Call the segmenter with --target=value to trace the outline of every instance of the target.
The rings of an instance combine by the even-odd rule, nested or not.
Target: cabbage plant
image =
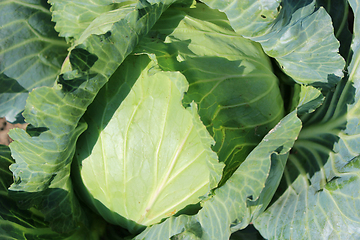
[[[0,148],[0,235],[3,239],[242,239],[249,236],[248,229],[252,226],[254,236],[269,239],[360,239],[360,127],[359,81],[360,3],[356,0],[232,0],[128,0],[48,0],[0,1],[0,117],[7,118],[0,130],[3,136],[12,127]]]

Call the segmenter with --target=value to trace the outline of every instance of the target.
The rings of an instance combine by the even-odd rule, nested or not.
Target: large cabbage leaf
[[[261,140],[268,131],[279,122],[284,115],[284,106],[277,78],[272,71],[272,67],[269,59],[262,50],[261,45],[239,36],[232,30],[226,15],[216,10],[210,9],[206,5],[198,3],[195,8],[173,8],[166,11],[146,37],[140,42],[136,51],[154,53],[160,67],[165,70],[179,71],[183,73],[189,83],[189,89],[185,95],[183,103],[187,105],[194,101],[198,104],[199,114],[209,133],[213,136],[216,143],[212,149],[217,152],[220,161],[226,164],[224,172],[223,182],[228,179],[250,152]],[[168,29],[174,29],[169,34]]]
[[[40,238],[44,236],[51,237],[55,239],[60,239],[58,234],[52,231],[44,221],[41,215],[37,216],[36,212],[32,212],[28,210],[20,210],[15,202],[8,194],[7,188],[13,183],[12,174],[9,170],[9,166],[14,162],[10,154],[10,149],[4,145],[0,145],[0,192],[1,196],[0,201],[0,235],[2,239],[27,239],[27,237]]]
[[[283,145],[273,151],[284,150],[284,156],[280,157],[278,161],[271,161],[271,168],[270,165],[265,179],[262,179],[263,183],[260,193],[254,194],[248,190],[248,198],[246,207],[250,208],[250,212],[246,213],[245,208],[238,203],[231,203],[228,198],[239,199],[234,191],[225,190],[232,182],[240,184],[247,181],[235,181],[236,173],[241,171],[242,167],[246,167],[247,171],[251,172],[246,163],[252,159],[249,157],[256,153],[265,157],[265,151],[261,153],[256,151],[264,150],[258,147],[268,141],[267,135],[261,144],[259,144],[229,180],[223,186],[215,191],[212,199],[203,203],[203,209],[196,215],[192,217],[181,216],[177,218],[171,218],[162,224],[148,229],[144,233],[139,236],[139,240],[143,237],[147,239],[159,239],[168,238],[172,236],[176,239],[188,238],[193,239],[211,239],[213,235],[221,239],[227,239],[231,231],[243,228],[249,223],[252,218],[256,219],[266,207],[279,183],[287,161],[287,157],[292,144],[287,148],[283,149]],[[301,126],[301,121],[296,115],[302,116],[311,113],[321,105],[324,98],[318,89],[308,87],[301,87],[299,93],[300,98],[295,111],[280,122],[284,122],[289,119],[298,120],[293,122],[293,130]],[[271,136],[275,132],[282,136],[289,134],[284,129],[275,127],[268,136]],[[343,59],[335,64],[337,71],[341,70],[344,65]],[[221,190],[227,191],[227,200],[222,199]],[[311,65],[314,71],[319,71],[316,64]],[[311,79],[311,74],[308,74],[309,78],[309,82],[314,83],[314,79]],[[257,185],[253,181],[250,185],[253,187]],[[271,226],[267,221],[263,226]],[[327,64],[324,60],[320,64]],[[274,211],[279,213],[279,208]],[[306,12],[306,6],[302,11]],[[337,47],[331,47],[336,51]],[[257,168],[262,164],[256,164]],[[258,175],[252,172],[254,176]],[[246,174],[242,173],[244,178]],[[296,136],[293,140],[298,139]],[[274,139],[270,140],[274,143]],[[241,190],[241,187],[236,188]],[[280,228],[284,225],[279,225]],[[272,220],[271,223],[276,222]],[[282,130],[284,135],[281,134]],[[335,37],[334,42],[336,43]]]
[[[128,58],[122,65],[117,73],[101,92],[87,112],[84,119],[89,124],[89,128],[79,140],[76,155],[79,167],[74,173],[78,177],[80,195],[109,222],[123,226],[135,233],[139,228],[159,222],[163,218],[171,216],[188,205],[198,203],[208,192],[218,184],[222,171],[222,164],[218,163],[216,154],[211,151],[212,139],[206,129],[200,121],[195,103],[185,110],[181,103],[183,93],[188,89],[188,84],[184,76],[178,72],[164,72],[156,69],[154,63],[145,55]],[[127,93],[129,86],[132,90]]]
[[[23,111],[28,94],[33,88],[41,86],[52,86],[60,70],[61,65],[66,56],[68,46],[64,39],[60,38],[54,30],[54,24],[50,21],[51,15],[48,4],[43,0],[35,0],[30,3],[27,1],[1,1],[0,4],[0,62],[0,79],[1,83],[0,94],[0,117],[5,117],[12,122],[17,120],[19,113]]]
[[[113,11],[115,12],[122,11],[123,7],[132,4],[134,4],[138,1],[128,1],[120,0],[116,1],[110,0],[95,1],[81,0],[52,0],[48,1],[52,4],[52,19],[56,24],[55,28],[60,34],[60,36],[66,37],[67,41],[73,42],[78,39],[86,30],[90,25],[94,25],[94,20],[98,19],[102,15],[112,15],[109,13]],[[113,19],[108,22],[104,22],[110,25],[114,22]]]
[[[172,217],[168,219],[162,224],[152,226],[136,237],[136,239],[168,239],[174,237],[171,239],[213,239],[215,235],[217,239],[229,239],[231,233],[248,225],[252,218],[250,208],[251,204],[259,198],[269,175],[273,165],[284,165],[290,150],[301,128],[301,122],[297,115],[297,111],[295,110],[284,118],[266,135],[261,143],[253,150],[228,181],[221,187],[215,190],[213,196],[209,199],[203,202],[202,207],[198,214],[191,216],[182,215],[176,218]],[[272,174],[274,178],[280,179],[282,172],[280,169],[276,174]],[[265,201],[269,201],[272,195],[271,191],[266,197]]]
[[[92,214],[92,227],[88,228],[84,226],[69,234],[60,234],[51,230],[48,222],[44,221],[44,217],[42,213],[33,208],[29,209],[21,209],[17,206],[17,202],[9,196],[7,188],[10,186],[13,181],[13,177],[9,167],[14,161],[11,156],[9,147],[4,145],[0,145],[0,204],[0,239],[14,239],[18,240],[35,239],[55,239],[64,240],[62,239],[72,240],[85,239],[94,240],[98,239],[105,229],[105,225],[103,220]]]
[[[304,127],[295,143],[284,172],[284,176],[272,205],[255,222],[255,226],[259,229],[263,236],[269,239],[358,239],[360,235],[359,229],[360,217],[358,210],[360,202],[358,187],[360,179],[359,162],[360,153],[359,122],[359,61],[359,1],[349,1],[355,14],[354,35],[352,46],[353,55],[348,70],[348,74],[338,85],[334,92],[327,93],[325,103],[313,113],[302,116]]]
[[[308,84],[329,88],[325,83],[329,83],[332,85],[340,80],[343,75],[342,70],[345,64],[343,59],[338,53],[339,44],[334,35],[334,32],[330,17],[324,8],[320,7],[318,10],[315,6],[316,0],[282,0],[284,1],[274,0],[245,1],[237,0],[233,1],[205,0],[204,2],[211,7],[219,10],[225,12],[232,26],[236,32],[247,38],[251,39],[260,43],[268,55],[276,59],[284,72],[294,79],[297,83]]]
[[[284,168],[291,149],[302,127],[302,123],[298,116],[307,113],[313,112],[322,103],[323,98],[319,90],[312,87],[302,87],[299,95],[298,104],[295,109],[281,120],[263,139],[254,149],[240,166],[229,180],[222,186],[214,191],[213,196],[202,203],[202,208],[197,215],[190,216],[182,215],[175,218],[171,217],[161,224],[152,226],[134,238],[136,239],[213,239],[215,235],[217,239],[229,239],[231,233],[244,228],[254,219],[262,213],[268,205],[278,185],[283,174]]]
[[[38,128],[37,133],[29,135],[24,130],[15,129],[10,134],[14,141],[10,147],[16,162],[11,167],[15,180],[9,190],[16,198],[21,200],[22,207],[28,208],[32,206],[36,207],[44,213],[46,220],[52,222],[51,228],[59,232],[68,232],[85,223],[87,219],[82,208],[73,191],[71,179],[69,178],[71,163],[75,149],[77,137],[86,129],[85,123],[79,124],[79,120],[100,89],[107,81],[124,59],[134,48],[142,35],[146,34],[162,13],[173,1],[164,1],[146,2],[140,1],[130,6],[121,7],[117,10],[119,14],[112,15],[110,11],[105,17],[107,22],[99,22],[94,19],[95,23],[83,31],[81,41],[74,43],[63,66],[62,73],[58,77],[54,87],[43,87],[33,90],[29,95],[23,115],[27,122]],[[99,28],[103,24],[107,26],[103,29]]]

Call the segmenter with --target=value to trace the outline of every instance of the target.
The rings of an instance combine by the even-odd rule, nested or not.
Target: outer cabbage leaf
[[[223,12],[227,15],[231,25],[235,31],[239,32],[242,35],[248,37],[254,37],[263,35],[268,33],[274,21],[278,15],[281,8],[280,5],[281,0],[260,0],[256,1],[226,0],[223,1],[219,0],[203,0],[203,2],[212,8],[217,9]]]
[[[349,1],[355,13],[354,37],[352,47],[353,55],[348,70],[350,76],[343,78],[334,91],[327,94],[323,105],[313,113],[302,116],[304,127],[295,143],[284,172],[284,176],[272,204],[254,223],[264,237],[270,239],[317,239],[321,238],[328,239],[356,239],[360,237],[360,216],[358,211],[360,200],[358,188],[360,180],[359,155],[360,157],[359,118],[360,109],[359,100],[360,96],[359,91],[359,34],[360,26],[358,17],[359,13],[359,1]]]
[[[61,234],[55,232],[50,229],[48,222],[44,221],[44,217],[40,212],[33,209],[28,210],[22,209],[17,206],[17,202],[8,195],[8,191],[7,189],[13,181],[13,177],[9,167],[14,161],[11,157],[10,150],[7,146],[0,145],[0,196],[1,194],[0,203],[0,239],[9,239],[24,240],[29,239],[50,240],[57,239],[61,240],[66,239],[70,240],[85,239],[95,240],[99,238],[105,226],[104,221],[94,216],[93,221],[97,228],[89,229],[83,227],[74,232],[69,235]]]
[[[351,14],[349,5],[347,0],[316,0],[317,6],[321,6],[324,7],[331,17],[334,28],[334,32],[335,36],[340,42],[340,46],[339,51],[343,58],[346,59],[346,62],[349,63],[350,55],[351,55],[350,50],[350,46],[352,39],[352,35],[350,31],[351,25],[350,27],[349,20],[350,20],[349,15]]]
[[[1,61],[0,68],[0,117],[5,117],[12,122],[16,120],[17,115],[25,109],[25,102],[29,92],[35,87],[44,86],[52,86],[60,70],[61,65],[66,56],[68,46],[64,40],[58,37],[50,20],[51,15],[48,9],[50,6],[43,0],[30,1],[1,1],[0,4],[0,57]]]
[[[283,157],[280,161],[276,162],[272,161],[269,175],[266,181],[265,186],[262,191],[259,197],[256,201],[249,201],[248,205],[251,210],[252,219],[256,219],[266,208],[270,202],[279,185],[281,179],[287,162],[287,157]],[[320,90],[310,86],[300,86],[298,94],[299,100],[298,98],[297,104],[293,111],[297,113],[298,116],[303,116],[304,114],[313,112],[324,102],[324,97],[320,91]]]
[[[74,45],[65,62],[62,71],[57,80],[58,84],[53,87],[43,87],[33,90],[29,95],[24,113],[25,120],[39,130],[35,136],[31,136],[22,130],[17,129],[10,131],[10,137],[15,140],[10,146],[15,162],[10,168],[14,175],[15,180],[10,189],[16,198],[23,201],[23,207],[35,206],[43,212],[47,220],[51,221],[51,227],[60,232],[69,232],[80,225],[85,224],[87,220],[73,191],[70,176],[70,166],[74,154],[76,138],[87,128],[84,124],[79,124],[79,120],[100,89],[107,81],[124,59],[133,49],[142,35],[146,34],[162,13],[173,0],[157,2],[152,4],[148,3],[138,2],[130,12],[127,7],[123,10],[127,13],[109,25],[111,29],[103,33],[87,34],[80,45]]]
[[[55,29],[60,32],[60,36],[65,37],[70,40],[73,38],[78,39],[81,35],[89,26],[94,20],[103,14],[107,14],[109,12],[117,9],[121,9],[122,6],[138,2],[135,0],[131,1],[117,0],[118,1],[108,0],[89,1],[87,0],[74,0],[76,1],[68,0],[51,0],[49,1],[52,5],[51,12],[52,10],[52,19],[56,24]]]
[[[272,205],[254,223],[264,237],[268,239],[287,239],[291,238],[308,239],[328,238],[337,239],[355,239],[360,236],[357,230],[360,223],[360,218],[357,212],[352,210],[359,204],[358,191],[353,190],[354,186],[358,186],[359,176],[358,162],[356,158],[360,153],[358,148],[359,144],[357,129],[353,122],[358,122],[358,107],[354,101],[354,89],[351,83],[346,84],[342,81],[334,95],[328,95],[324,104],[310,116],[303,116],[304,128],[295,144],[286,166],[283,179]]]
[[[204,2],[210,6],[226,13],[234,30],[238,33],[245,37],[260,43],[267,54],[277,60],[283,71],[291,77],[297,82],[303,84],[311,84],[323,87],[328,87],[327,83],[333,84],[339,81],[343,75],[342,70],[345,64],[343,59],[338,53],[339,44],[335,37],[330,17],[322,7],[318,9],[315,8],[315,0],[307,0],[303,1],[293,0],[284,0],[280,5],[278,0],[244,1],[239,0],[235,1],[205,0]]]
[[[94,106],[86,112],[85,119],[89,124],[89,130],[79,139],[76,156],[79,166],[74,172],[77,176],[78,187],[81,196],[109,222],[121,225],[134,232],[145,226],[157,223],[163,218],[168,217],[190,204],[195,204],[213,188],[217,185],[222,172],[223,164],[218,163],[216,154],[211,151],[211,146],[214,142],[199,118],[195,103],[186,109],[180,104],[184,93],[188,87],[188,83],[182,74],[178,72],[165,72],[155,69],[155,62],[149,62],[147,55],[135,57],[129,57],[121,66],[119,72],[111,78],[114,82],[109,82],[94,101]],[[126,95],[128,87],[132,88]],[[111,119],[107,122],[109,115]]]
[[[280,121],[280,123],[265,136],[262,142],[250,153],[246,159],[229,179],[222,186],[215,190],[212,196],[202,202],[202,208],[198,214],[191,216],[181,215],[177,217],[171,217],[161,224],[152,226],[136,237],[138,239],[228,239],[231,233],[246,227],[250,222],[264,211],[271,199],[281,179],[288,156],[294,142],[297,138],[301,127],[301,122],[297,115],[301,115],[313,111],[322,103],[323,97],[320,91],[312,87],[300,87],[298,104],[294,111]],[[145,49],[164,53],[158,55],[156,59],[164,69],[173,69],[176,62],[168,60],[177,55],[183,65],[187,61],[186,57],[178,56],[176,52],[169,52],[169,48],[163,46],[157,47],[159,41],[154,37],[162,38],[161,32],[158,27],[161,23],[161,19],[153,30],[158,32],[153,32],[152,37],[156,44],[149,44],[148,49],[142,44],[139,45]],[[178,47],[179,50],[188,49],[186,44],[177,43],[183,48]],[[219,22],[215,17],[214,22]],[[165,39],[165,43],[170,40]],[[175,14],[172,14],[174,20]],[[184,74],[186,77],[186,70]]]
[[[171,8],[166,11],[149,33],[148,37],[141,41],[136,51],[141,52],[150,52],[156,54],[156,60],[161,68],[165,70],[179,71],[183,73],[189,83],[189,88],[183,100],[185,107],[193,101],[198,104],[199,114],[208,131],[214,138],[216,143],[212,149],[217,152],[220,161],[226,164],[222,183],[228,179],[250,152],[261,140],[269,130],[277,124],[284,114],[284,109],[278,81],[272,70],[269,59],[263,52],[260,44],[253,42],[238,35],[232,30],[225,14],[209,8],[203,4],[197,3],[196,8]],[[168,29],[172,29],[171,34]]]
[[[283,165],[287,158],[289,152],[301,128],[301,123],[297,116],[295,110],[279,122],[264,138],[262,142],[253,150],[228,181],[225,182],[223,186],[215,190],[213,196],[202,203],[202,208],[198,214],[191,216],[181,215],[177,217],[171,217],[161,224],[155,225],[147,229],[134,239],[201,239],[229,239],[231,233],[247,226],[251,220],[251,212],[247,203],[258,199],[265,185],[265,183],[270,173],[271,165],[276,164]]]
[[[254,219],[264,211],[270,201],[278,185],[283,174],[284,168],[291,149],[300,132],[302,125],[300,119],[298,118],[299,112],[314,112],[314,105],[320,105],[322,100],[320,91],[312,87],[302,87],[300,93],[301,98],[299,99],[297,107],[291,113],[286,116],[266,135],[258,146],[252,151],[230,179],[222,186],[214,191],[213,196],[202,203],[203,207],[198,214],[191,216],[181,215],[175,218],[171,217],[161,224],[155,225],[147,229],[134,239],[229,239],[231,233],[244,228]]]

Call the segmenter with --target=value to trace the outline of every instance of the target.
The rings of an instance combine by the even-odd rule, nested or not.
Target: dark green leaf
[[[54,29],[54,25],[51,21],[51,16],[48,5],[45,0],[36,0],[32,1],[0,1],[0,57],[1,61],[0,68],[0,117],[5,117],[12,122],[16,120],[16,116],[25,109],[25,102],[29,92],[34,88],[42,86],[52,86],[60,69],[62,63],[66,56],[68,46],[64,40],[58,36]]]

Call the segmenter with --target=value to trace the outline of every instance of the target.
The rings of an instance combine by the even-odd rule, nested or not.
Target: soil
[[[2,117],[0,119],[0,144],[4,145],[8,145],[7,146],[13,141],[8,134],[9,130],[15,128],[20,128],[25,130],[28,124],[27,123],[23,124],[18,124],[20,123],[15,124],[9,123],[11,122],[6,121],[6,118]]]

